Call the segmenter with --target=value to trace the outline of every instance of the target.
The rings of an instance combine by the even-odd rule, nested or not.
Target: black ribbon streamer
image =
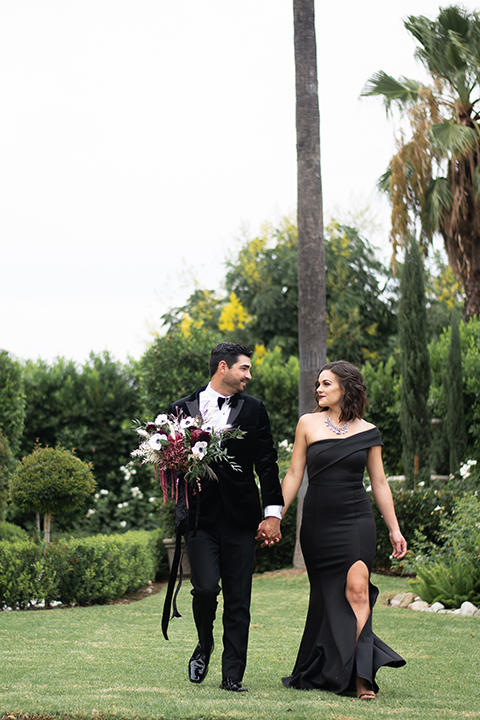
[[[165,598],[161,625],[164,638],[169,641],[167,632],[170,619],[181,616],[178,610],[177,603],[177,598],[182,585],[183,577],[183,561],[184,549],[182,552],[182,532],[181,528],[177,528],[176,533],[176,540],[174,556],[170,573],[166,596]],[[195,537],[198,527],[200,507],[200,502],[199,493],[197,493],[196,500],[196,509],[195,524],[192,537]],[[180,568],[178,584],[175,591],[175,585],[179,567]],[[172,599],[173,601],[173,608],[171,618],[170,617],[170,612],[172,608]]]
[[[165,598],[161,624],[163,634],[165,639],[169,640],[167,632],[170,617],[170,612],[172,605],[172,597],[174,600],[173,613],[172,617],[181,617],[176,606],[176,600],[181,584],[183,576],[183,567],[180,571],[179,586],[174,597],[174,592],[177,574],[181,559],[181,553],[182,533],[177,529],[176,536],[176,540],[175,551],[169,578],[166,596]]]

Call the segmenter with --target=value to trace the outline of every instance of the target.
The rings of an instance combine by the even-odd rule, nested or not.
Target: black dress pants
[[[222,677],[234,677],[241,681],[245,672],[250,618],[250,608],[255,536],[253,530],[243,531],[236,528],[222,515],[213,529],[198,529],[195,536],[191,533],[187,538],[187,550],[190,564],[193,602],[193,612],[199,640],[203,650],[208,653],[213,645],[213,627],[217,606],[217,597],[222,589],[224,606],[223,615],[223,638]]]

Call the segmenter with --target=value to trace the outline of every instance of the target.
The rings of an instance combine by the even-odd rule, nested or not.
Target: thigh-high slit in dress
[[[347,573],[355,562],[363,561],[371,573],[376,541],[375,522],[371,505],[363,483],[363,479],[369,448],[383,444],[377,427],[366,431],[344,438],[325,439],[312,443],[307,450],[307,466],[309,485],[305,496],[300,540],[310,583],[310,599],[304,632],[295,666],[291,676],[282,679],[285,686],[301,689],[323,689],[338,693],[355,690],[356,676],[367,679],[376,693],[378,686],[375,681],[376,672],[381,666],[402,667],[406,662],[372,632],[372,610],[378,595],[378,589],[369,582],[370,614],[356,644],[356,617],[345,595]]]

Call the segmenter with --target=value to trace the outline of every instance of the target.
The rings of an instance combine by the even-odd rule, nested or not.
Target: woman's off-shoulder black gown
[[[291,676],[282,679],[285,686],[301,689],[323,689],[338,693],[355,689],[356,675],[369,681],[374,691],[379,690],[374,677],[381,666],[402,667],[406,662],[372,632],[372,616],[371,612],[356,645],[356,617],[345,596],[345,586],[348,570],[357,561],[363,561],[371,572],[376,542],[375,522],[370,502],[363,484],[363,479],[369,448],[383,444],[377,427],[345,438],[325,439],[312,443],[307,450],[308,489],[305,496],[300,540],[311,587],[309,605],[305,628],[296,663]],[[370,583],[370,609],[374,606],[379,590]]]

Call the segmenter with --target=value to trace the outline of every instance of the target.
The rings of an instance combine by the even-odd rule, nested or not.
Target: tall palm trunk
[[[300,373],[299,386],[299,415],[314,410],[313,389],[319,369],[326,361],[325,256],[324,252],[322,191],[320,157],[320,137],[314,0],[293,0],[296,84],[297,177],[298,266],[299,307],[298,312]],[[294,560],[295,568],[304,566],[298,540],[299,530],[306,483],[305,477],[299,495],[297,521],[297,541]]]

